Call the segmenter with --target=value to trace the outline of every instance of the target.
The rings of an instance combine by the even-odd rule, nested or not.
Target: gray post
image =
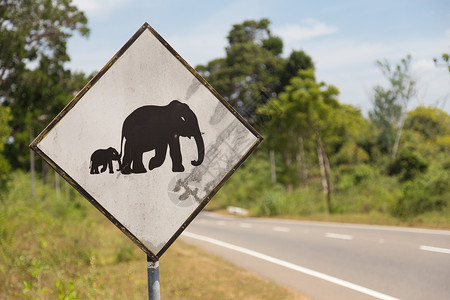
[[[152,261],[148,255],[147,257],[148,281],[148,286],[149,300],[160,300],[160,291],[159,272],[159,261]]]

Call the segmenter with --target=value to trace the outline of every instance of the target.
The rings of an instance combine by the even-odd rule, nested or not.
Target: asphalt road
[[[212,252],[222,256],[232,263],[296,290],[312,299],[450,299],[450,231],[392,227],[282,220],[233,217],[220,215],[208,212],[201,212],[182,235],[184,241],[196,244]]]

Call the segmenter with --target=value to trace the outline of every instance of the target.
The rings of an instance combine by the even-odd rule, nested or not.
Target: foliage
[[[59,66],[69,60],[66,50],[67,46],[67,39],[72,36],[72,32],[77,31],[83,35],[87,35],[89,31],[86,26],[87,20],[83,13],[81,12],[67,0],[0,0],[0,43],[2,47],[0,53],[0,98],[4,101],[11,101],[10,96],[20,84],[22,72],[28,69],[28,65],[45,60]]]
[[[400,175],[400,179],[403,181],[411,180],[419,174],[425,172],[428,166],[426,161],[413,151],[407,149],[401,152],[395,160],[389,165],[388,174],[391,175]]]
[[[4,150],[4,144],[11,133],[11,129],[8,124],[11,119],[11,115],[9,107],[4,107],[0,106],[0,191],[10,170],[10,164],[6,158],[1,154]]]
[[[249,209],[255,215],[275,216],[280,215],[303,215],[330,212],[334,214],[385,214],[394,213],[410,189],[406,187],[412,182],[420,182],[447,155],[450,148],[449,115],[437,108],[419,107],[408,113],[408,104],[417,92],[416,81],[410,69],[412,58],[408,55],[395,65],[383,59],[376,62],[388,84],[374,86],[372,99],[373,107],[367,120],[358,108],[338,102],[339,88],[316,80],[313,61],[304,51],[295,50],[285,58],[281,57],[283,41],[271,34],[268,19],[257,21],[247,21],[234,25],[228,36],[229,45],[226,49],[226,57],[217,59],[197,68],[200,72],[237,110],[263,133],[265,140],[258,154],[240,169],[218,195],[220,204],[215,206],[239,205]],[[270,180],[271,173],[276,175],[276,183]],[[444,206],[438,206],[438,211],[445,211]]]
[[[77,91],[80,90],[87,80],[83,74],[73,74],[69,71],[58,68],[54,71],[50,65],[45,65],[48,61],[44,58],[37,69],[24,72],[22,75],[22,81],[17,90],[17,96],[13,102],[7,102],[3,104],[11,108],[12,118],[9,125],[13,128],[13,142],[6,145],[5,153],[12,165],[16,168],[28,168],[28,145],[37,133],[43,130],[48,123],[63,109]]]
[[[359,111],[349,106],[341,105],[337,99],[339,92],[337,88],[331,85],[327,85],[323,82],[317,83],[313,69],[299,71],[298,76],[291,79],[290,83],[278,97],[271,98],[266,105],[260,107],[258,111],[267,117],[265,131],[270,141],[269,147],[278,151],[283,158],[284,167],[288,175],[283,183],[291,186],[300,181],[301,176],[305,182],[307,158],[314,157],[316,152],[318,163],[322,176],[322,183],[327,194],[328,207],[331,211],[331,194],[332,188],[330,163],[328,153],[340,153],[336,156],[341,162],[350,161],[366,162],[369,158],[367,153],[357,145],[359,136],[358,130],[362,133],[368,129],[368,123],[363,120]]]
[[[407,55],[398,65],[392,66],[387,60],[381,61],[377,61],[379,68],[389,83],[389,87],[385,88],[379,85],[374,88],[373,102],[374,106],[373,110],[369,114],[372,120],[379,130],[379,141],[384,146],[384,150],[390,152],[394,159],[397,153],[408,103],[416,94],[416,82],[412,75],[410,70],[411,56]]]
[[[450,74],[450,55],[447,53],[443,53],[442,55],[442,59],[447,65],[447,67]]]
[[[246,207],[250,204],[258,202],[263,196],[266,189],[270,189],[271,185],[270,178],[270,167],[265,152],[261,151],[256,151],[239,169],[239,171],[235,172],[224,188],[219,191],[216,197],[221,199],[217,208],[225,208],[228,206],[242,206]]]
[[[266,18],[258,21],[248,20],[240,24],[235,24],[227,37],[229,44],[226,48],[226,57],[213,60],[205,65],[196,66],[199,73],[242,115],[254,126],[259,126],[264,122],[256,111],[259,106],[265,104],[269,98],[274,97],[292,77],[296,75],[298,70],[314,67],[311,58],[302,51],[293,51],[287,60],[281,57],[283,49],[283,41],[278,37],[273,35],[269,28],[270,22]]]
[[[85,36],[89,33],[86,16],[67,0],[1,0],[0,11],[0,105],[10,107],[12,117],[9,124],[13,130],[11,139],[5,150],[5,155],[14,168],[26,168],[29,160],[26,158],[28,145],[35,132],[41,131],[44,127],[67,103],[72,97],[74,92],[80,89],[85,80],[83,75],[73,74],[63,66],[70,59],[67,53],[67,40],[76,32]]]
[[[409,130],[418,133],[426,140],[436,141],[437,138],[450,134],[450,116],[443,111],[437,108],[419,106],[414,110],[408,113],[408,117],[405,122],[404,126],[405,130]]]
[[[445,169],[436,170],[433,172],[429,172],[422,176],[418,177],[411,181],[406,182],[403,187],[403,195],[398,200],[393,210],[393,214],[399,217],[404,218],[412,217],[431,211],[442,211],[449,207],[450,207],[450,188],[448,183],[450,182],[450,168],[448,167]]]

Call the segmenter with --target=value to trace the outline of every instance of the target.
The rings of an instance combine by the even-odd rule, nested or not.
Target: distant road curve
[[[247,218],[225,216],[209,212],[202,212],[189,226],[187,230],[182,236],[185,241],[196,244],[224,257],[235,264],[294,289],[313,299],[449,299],[450,291],[450,231],[384,226],[377,226],[273,219]]]

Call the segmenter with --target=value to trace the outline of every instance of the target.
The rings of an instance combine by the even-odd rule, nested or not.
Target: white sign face
[[[257,145],[263,138],[252,128],[146,23],[37,138],[30,146],[34,150],[48,162],[80,192],[149,255],[155,260],[159,258]]]

